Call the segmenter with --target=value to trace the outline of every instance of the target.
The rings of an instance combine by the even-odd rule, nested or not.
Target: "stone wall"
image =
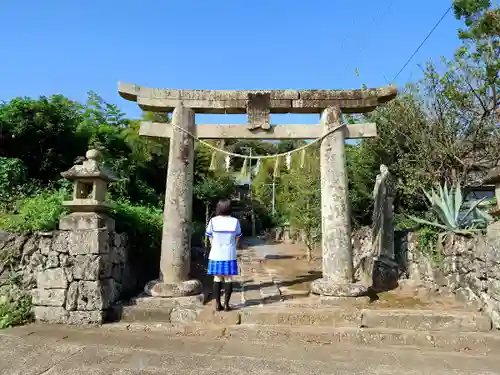
[[[496,223],[489,226],[487,234],[479,234],[467,237],[461,235],[449,234],[441,238],[437,245],[437,252],[439,256],[434,258],[422,252],[417,233],[397,233],[396,240],[396,259],[400,267],[400,279],[409,279],[414,286],[426,286],[441,294],[453,294],[460,300],[488,313],[498,330],[500,327],[500,223]],[[353,240],[354,262],[357,278],[362,281],[365,259],[369,259],[371,252],[371,244],[370,231],[366,228],[353,232]]]
[[[0,279],[4,279],[14,272],[21,275],[21,287],[32,294],[34,316],[36,320],[58,323],[81,324],[101,324],[106,317],[106,311],[127,289],[134,288],[134,278],[127,263],[127,251],[126,236],[107,229],[69,230],[61,230],[48,233],[40,233],[32,235],[14,234],[0,231],[0,254],[3,259],[9,258],[12,269],[0,266]]]
[[[486,235],[479,234],[474,236],[468,237],[457,235],[448,235],[443,241],[438,243],[438,252],[442,255],[442,259],[434,260],[427,256],[423,255],[418,246],[418,237],[415,233],[409,236],[408,259],[408,278],[423,283],[432,284],[437,288],[446,290],[455,294],[457,298],[468,304],[472,304],[490,315],[496,328],[500,330],[500,223],[495,223],[489,227]]]

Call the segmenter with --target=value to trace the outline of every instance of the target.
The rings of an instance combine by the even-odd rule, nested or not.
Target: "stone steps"
[[[103,328],[111,331],[148,332],[148,334],[155,334],[179,337],[191,337],[208,338],[214,340],[227,340],[232,339],[252,343],[260,343],[285,345],[295,343],[318,345],[358,345],[370,347],[384,348],[397,347],[416,348],[424,350],[439,350],[449,352],[466,352],[472,354],[491,354],[496,355],[500,350],[500,335],[495,333],[473,332],[420,331],[410,330],[378,328],[294,326],[276,325],[259,325],[241,324],[225,325],[195,324],[177,325],[165,323],[150,324],[132,323],[113,323]]]
[[[280,327],[342,327],[395,329],[421,331],[466,332],[488,332],[492,330],[492,323],[490,318],[477,312],[413,309],[377,309],[357,308],[353,306],[323,306],[297,307],[287,303],[278,302],[274,304],[251,306],[240,305],[237,309],[230,312],[215,312],[211,305],[203,306],[200,301],[200,297],[186,297],[174,303],[168,299],[146,297],[134,299],[133,304],[116,306],[113,320],[122,322],[169,323],[181,324],[200,323],[215,325],[237,324],[244,325],[270,325]]]

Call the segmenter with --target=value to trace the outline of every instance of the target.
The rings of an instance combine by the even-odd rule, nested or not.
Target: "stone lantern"
[[[106,202],[107,188],[108,183],[118,179],[110,172],[99,165],[100,154],[98,150],[92,149],[86,152],[86,158],[81,165],[76,165],[67,171],[60,174],[67,179],[73,181],[74,185],[72,197],[72,200],[63,202],[63,205],[68,208],[71,214],[62,218],[60,224],[60,229],[64,230],[73,229],[95,229],[106,227],[112,230],[114,226],[112,221],[106,214],[112,206]]]

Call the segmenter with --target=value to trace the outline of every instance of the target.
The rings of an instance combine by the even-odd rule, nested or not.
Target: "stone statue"
[[[393,181],[387,166],[381,164],[380,172],[377,176],[373,193],[374,202],[374,206],[372,219],[371,244],[369,244],[369,236],[367,232],[366,237],[367,240],[360,250],[359,261],[355,267],[356,277],[364,283],[367,284],[371,283],[371,288],[376,291],[389,290],[394,288],[397,284],[399,272],[398,266],[395,260],[394,247],[394,219],[393,208],[394,192]]]
[[[398,264],[395,260],[394,243],[394,210],[393,206],[394,196],[394,188],[393,181],[387,166],[381,164],[380,172],[377,176],[373,193],[374,201],[372,232],[372,258],[372,288],[377,291],[394,289],[397,285],[399,272]]]
[[[373,223],[372,232],[372,245],[373,255],[379,258],[385,258],[394,259],[394,216],[393,212],[394,190],[392,178],[386,165],[380,165],[380,174],[377,175],[373,194],[374,202],[374,206],[372,219]]]

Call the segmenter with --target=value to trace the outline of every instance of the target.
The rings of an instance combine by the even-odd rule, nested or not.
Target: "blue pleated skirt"
[[[233,275],[238,275],[238,265],[236,260],[222,261],[209,260],[208,264],[208,268],[207,275],[226,275],[228,276]]]

